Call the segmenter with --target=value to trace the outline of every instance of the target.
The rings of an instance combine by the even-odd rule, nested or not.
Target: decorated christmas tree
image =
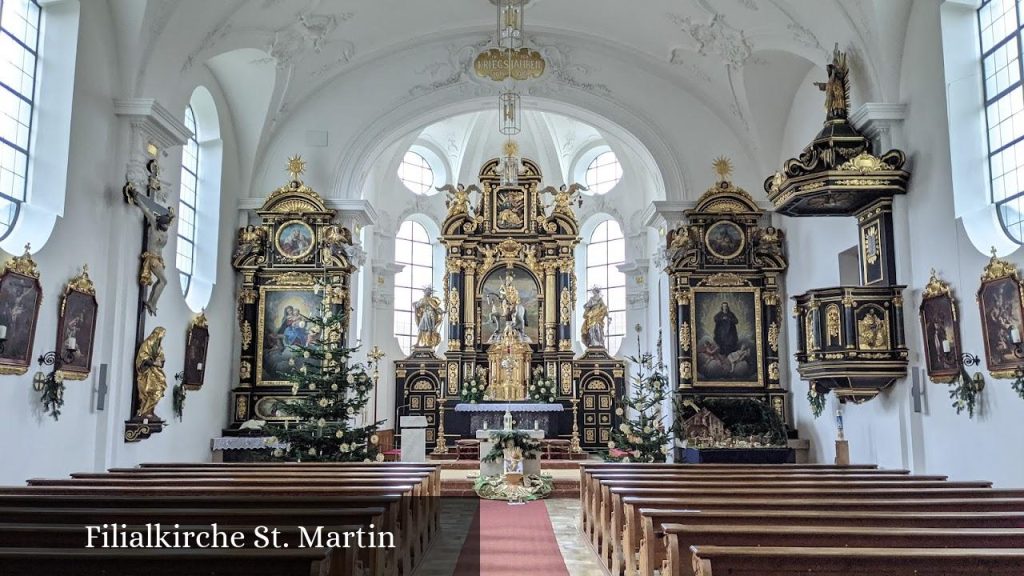
[[[274,450],[273,455],[276,459],[292,461],[317,461],[340,462],[379,461],[383,459],[378,447],[377,428],[383,422],[374,422],[360,426],[355,425],[356,418],[366,405],[374,389],[374,384],[363,365],[350,362],[356,348],[347,348],[341,340],[343,316],[325,307],[318,316],[301,317],[302,329],[293,333],[285,344],[291,354],[289,375],[293,396],[302,393],[301,398],[280,405],[280,413],[292,419],[283,425],[268,426],[265,431],[271,438],[271,444],[284,446]]]
[[[638,372],[632,379],[631,393],[618,400],[615,412],[621,421],[619,427],[611,431],[611,440],[608,444],[609,451],[606,460],[627,462],[665,462],[668,453],[670,436],[662,420],[662,406],[666,396],[667,381],[663,373],[664,367],[661,363],[654,365],[652,354],[645,354],[640,357],[629,357],[630,361],[638,366]]]

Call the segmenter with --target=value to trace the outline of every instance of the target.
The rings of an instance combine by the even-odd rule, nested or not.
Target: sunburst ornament
[[[721,156],[714,160],[713,165],[715,171],[718,175],[720,181],[728,181],[733,169],[731,161],[727,157]]]
[[[305,172],[306,162],[298,155],[294,155],[288,159],[287,170],[292,180],[299,180],[299,177]]]

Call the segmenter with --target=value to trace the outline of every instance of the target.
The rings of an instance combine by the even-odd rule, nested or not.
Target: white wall
[[[122,440],[124,421],[130,417],[131,372],[141,219],[136,211],[125,204],[121,192],[127,158],[128,129],[113,114],[113,99],[133,96],[154,97],[174,113],[182,113],[195,84],[204,82],[217,99],[224,149],[221,214],[234,215],[238,186],[236,145],[226,103],[204,67],[180,79],[173,93],[119,94],[120,79],[110,14],[105,2],[82,2],[71,133],[66,206],[48,243],[33,257],[39,265],[44,292],[32,357],[54,349],[60,291],[83,263],[88,263],[100,308],[91,377],[83,382],[68,381],[62,415],[57,423],[42,413],[38,395],[31,387],[34,365],[25,376],[0,376],[0,437],[5,438],[6,454],[0,470],[0,484],[17,484],[30,477],[66,475],[70,472],[100,470],[114,466],[129,466],[141,461],[208,460],[210,439],[226,424],[228,391],[234,380],[234,277],[229,258],[235,230],[222,225],[219,238],[199,240],[218,243],[220,267],[207,313],[212,327],[205,388],[189,394],[182,423],[173,420],[171,394],[174,373],[182,369],[186,328],[193,315],[186,306],[175,271],[168,271],[169,284],[159,304],[159,316],[148,319],[147,328],[166,326],[165,347],[169,388],[156,412],[171,424],[161,433],[139,444],[126,445]],[[180,150],[173,150],[162,161],[165,178],[171,182],[169,200],[176,204]],[[109,364],[109,393],[104,411],[94,408],[100,364]],[[165,260],[174,263],[173,245],[166,247]]]
[[[922,414],[913,413],[910,379],[901,380],[877,398],[861,406],[848,405],[844,408],[845,426],[853,461],[912,469],[918,473],[946,474],[959,479],[990,479],[1003,486],[1024,484],[1024,460],[1016,456],[1024,436],[1024,422],[1020,417],[1024,402],[1011,390],[1008,381],[987,377],[980,413],[972,420],[964,413],[957,416],[948,399],[948,385],[929,383],[923,373],[922,345],[917,323],[921,289],[927,282],[932,267],[952,286],[961,308],[963,350],[983,356],[979,314],[974,296],[988,258],[972,246],[954,215],[938,2],[916,1],[907,30],[899,100],[909,105],[901,147],[908,153],[912,175],[905,203],[904,220],[895,225],[909,231],[909,245],[898,246],[898,281],[909,285],[906,295],[906,314],[911,366],[921,368],[925,392]],[[856,243],[854,220],[810,219],[785,218],[784,222],[791,259],[787,281],[790,297],[813,288],[838,285],[838,252]],[[798,380],[792,358],[790,364],[796,421],[802,436],[811,439],[814,459],[826,463],[834,458],[836,401],[831,396],[825,413],[815,421],[805,399],[807,384]],[[819,115],[821,95],[814,88],[805,88],[797,95],[785,137],[787,155],[795,155],[819,127],[808,119]],[[788,341],[792,352],[795,344],[794,326],[789,322]],[[1024,257],[1018,252],[1008,259],[1024,267]],[[803,101],[814,93],[818,94],[814,105]]]

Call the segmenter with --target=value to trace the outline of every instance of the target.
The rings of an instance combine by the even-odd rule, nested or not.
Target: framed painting
[[[186,340],[185,357],[182,385],[189,390],[199,390],[204,383],[208,348],[210,338],[207,320],[204,313],[202,313],[193,320],[189,327]]]
[[[930,379],[936,383],[951,383],[960,375],[961,346],[959,322],[956,303],[952,296],[949,284],[939,279],[933,271],[929,282],[923,291],[919,313],[921,324],[927,373]]]
[[[323,301],[322,294],[315,293],[312,286],[304,287],[269,286],[260,288],[261,295],[258,313],[258,329],[259,339],[257,349],[256,386],[291,386],[287,376],[294,370],[300,369],[305,361],[302,355],[295,352],[294,347],[310,345],[318,336],[311,332],[308,317],[319,312]]]
[[[279,225],[275,239],[275,248],[282,257],[289,260],[299,260],[308,256],[313,250],[315,243],[315,235],[311,226],[302,220],[292,220]]]
[[[526,231],[527,216],[526,193],[522,188],[512,187],[510,188],[502,188],[496,191],[493,219],[495,229],[499,231]]]
[[[741,227],[735,223],[727,220],[723,220],[715,223],[707,229],[705,243],[709,252],[715,256],[724,260],[729,260],[737,257],[745,247],[745,234]]]
[[[95,293],[95,288],[88,274],[87,266],[83,266],[82,272],[68,283],[63,293],[59,312],[57,338],[54,350],[61,352],[68,350],[73,351],[70,361],[61,361],[58,373],[64,378],[70,380],[83,380],[87,378],[91,370],[98,310],[98,304]]]
[[[690,308],[692,331],[692,348],[695,352],[694,386],[748,387],[763,386],[761,326],[761,300],[758,288],[746,287],[727,288],[695,287],[693,291],[693,303]]]
[[[0,339],[3,343],[0,353],[0,374],[16,375],[26,373],[32,361],[32,351],[39,309],[42,299],[42,291],[39,279],[39,272],[26,246],[26,253],[20,257],[15,257],[8,261],[0,278]]]
[[[518,266],[508,269],[501,267],[490,272],[481,284],[481,338],[484,343],[494,343],[500,339],[506,324],[510,324],[527,337],[527,343],[536,343],[540,341],[541,330],[540,321],[540,287],[533,274]]]
[[[1021,339],[1024,334],[1024,311],[1022,307],[1024,292],[1016,266],[1009,262],[999,260],[993,255],[983,274],[977,295],[980,311],[986,363],[991,374],[998,378],[1008,378],[1012,376],[1015,369],[1024,365],[1024,346]]]

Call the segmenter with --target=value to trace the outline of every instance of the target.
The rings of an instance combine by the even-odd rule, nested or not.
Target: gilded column
[[[474,263],[468,261],[464,263],[464,275],[463,308],[465,312],[464,316],[463,337],[463,344],[466,349],[472,349],[475,341],[475,323],[476,325],[475,310],[476,303],[475,294],[475,274],[476,272]]]
[[[554,351],[557,346],[558,334],[556,334],[556,325],[558,321],[556,306],[559,296],[557,292],[556,285],[555,271],[552,263],[548,263],[544,268],[545,274],[545,332],[543,336],[545,344],[545,350],[550,351]]]

